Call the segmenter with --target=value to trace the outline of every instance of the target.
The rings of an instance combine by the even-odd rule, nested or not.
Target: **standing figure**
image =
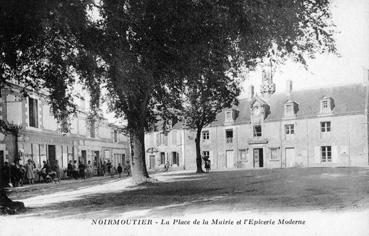
[[[52,179],[55,181],[61,182],[60,181],[60,176],[61,178],[60,173],[60,168],[58,163],[58,159],[57,161],[56,159],[55,164],[52,168],[52,169],[55,173],[55,178]]]
[[[131,166],[129,161],[127,160],[125,168],[126,173],[127,171],[127,176],[131,176]]]
[[[110,161],[109,159],[106,165],[107,170],[108,174],[111,174],[112,165]]]
[[[89,159],[87,166],[87,176],[89,179],[92,175],[93,171],[93,167],[90,160]]]
[[[119,162],[117,169],[117,173],[118,171],[119,178],[121,178],[121,174],[123,169],[122,168],[121,164]]]
[[[34,164],[32,160],[30,159],[28,159],[28,161],[25,167],[26,169],[26,176],[29,184],[34,184]]]
[[[205,165],[206,173],[209,173],[211,165],[211,161],[208,159],[205,160]]]
[[[82,161],[79,161],[78,170],[79,168],[79,177],[83,179],[86,179],[85,170],[86,167],[85,166]]]
[[[73,172],[72,176],[76,179],[78,179],[78,175],[77,162],[75,159],[72,165],[72,174]]]
[[[72,160],[70,160],[67,166],[67,175],[68,177],[72,177],[73,175],[73,169]]]

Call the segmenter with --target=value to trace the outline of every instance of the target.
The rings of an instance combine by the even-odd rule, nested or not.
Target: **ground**
[[[232,216],[246,212],[264,216],[283,213],[284,215],[317,212],[324,214],[346,214],[350,212],[361,214],[360,218],[368,216],[369,202],[369,169],[359,168],[293,168],[289,169],[274,169],[215,171],[208,174],[195,174],[191,171],[169,172],[152,175],[155,180],[151,183],[142,185],[134,185],[129,178],[122,178],[98,177],[85,180],[71,180],[63,181],[59,184],[40,184],[15,188],[10,194],[10,198],[24,202],[28,209],[26,213],[16,216],[7,216],[7,219],[22,220],[32,219],[36,220],[51,219],[60,220],[81,220],[111,218],[148,218],[152,219],[180,217],[184,218],[196,215],[208,216],[213,215]]]

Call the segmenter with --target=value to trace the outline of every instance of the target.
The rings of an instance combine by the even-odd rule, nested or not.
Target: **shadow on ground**
[[[111,193],[95,193],[86,195],[81,199],[61,202],[31,209],[21,217],[35,216],[73,218],[100,218],[134,214],[144,217],[155,216],[181,216],[193,213],[202,213],[217,211],[235,212],[240,211],[268,211],[333,210],[361,209],[369,207],[369,170],[358,168],[295,168],[291,169],[221,171],[198,175],[190,173],[167,173],[158,177],[160,181],[122,191]]]

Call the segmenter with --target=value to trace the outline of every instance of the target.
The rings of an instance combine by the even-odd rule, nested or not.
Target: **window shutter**
[[[319,146],[315,146],[317,147],[314,147],[314,163],[320,163],[321,161],[321,153],[320,153],[321,151]]]
[[[336,146],[332,146],[332,163],[337,163],[338,161],[338,147]]]

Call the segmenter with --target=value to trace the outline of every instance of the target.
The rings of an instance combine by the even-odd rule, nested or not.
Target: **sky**
[[[286,80],[292,80],[293,84],[293,89],[297,90],[320,87],[326,87],[345,84],[363,82],[364,78],[368,78],[369,60],[369,0],[332,0],[332,16],[338,32],[334,37],[336,41],[336,46],[340,55],[317,55],[316,59],[308,61],[308,70],[296,63],[289,62],[277,69],[273,79],[276,86],[276,92],[285,92],[286,84]],[[255,92],[260,93],[261,74],[260,70],[247,74],[246,80],[243,84],[243,92],[241,98],[247,96],[247,89],[251,84],[255,86]]]

